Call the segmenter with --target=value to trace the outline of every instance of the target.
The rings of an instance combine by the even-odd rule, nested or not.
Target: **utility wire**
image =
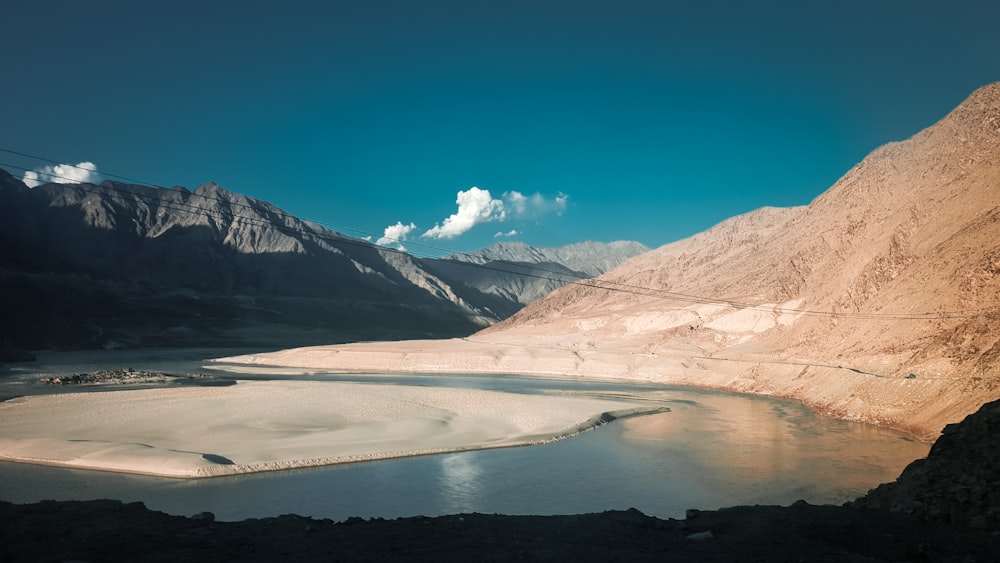
[[[90,172],[96,172],[96,170],[62,162],[44,157],[24,153],[5,148],[0,147],[0,152],[4,152],[15,155],[51,163],[61,166],[67,166],[73,168]],[[101,176],[107,176],[129,181],[137,184],[153,186],[152,185],[140,180],[133,179],[128,177],[105,172],[98,172]],[[36,170],[19,167],[14,167],[22,170],[38,172]],[[47,172],[43,174],[53,177],[61,177]]]
[[[986,311],[995,311],[997,306],[961,311],[949,311],[907,314],[881,313],[841,312],[757,305],[723,298],[714,298],[600,279],[594,279],[575,273],[551,270],[532,264],[497,259],[486,264],[451,258],[457,256],[474,257],[469,253],[463,253],[411,241],[382,237],[395,243],[419,246],[450,254],[437,260],[465,266],[570,285],[576,285],[601,290],[653,297],[694,304],[710,304],[739,309],[781,314],[876,320],[931,320],[975,317]],[[283,219],[302,224],[314,224],[324,227],[322,231],[277,224],[271,221],[232,214],[215,213],[206,208],[158,196],[154,191],[139,195],[148,202],[155,201],[162,208],[183,213],[198,214],[224,222],[239,222],[271,229],[288,234],[305,235],[335,243],[351,245],[377,252],[387,252],[419,259],[428,259],[400,249],[372,244],[366,240],[343,235],[336,230],[347,230],[374,237],[379,235],[362,230],[298,218],[269,203],[226,190],[245,200],[258,202]],[[112,183],[100,186],[76,183],[75,179],[47,172],[46,176],[68,180],[77,190],[104,196],[105,190],[122,191]],[[195,197],[257,212],[261,209],[251,204],[185,190],[182,197]],[[20,156],[94,172],[94,170],[0,147],[0,151]],[[150,183],[106,172],[97,172],[101,175],[124,179],[143,187],[169,194],[179,193],[158,187]],[[32,169],[0,162],[1,166],[27,171]],[[517,271],[492,265],[501,264],[517,268]],[[535,274],[523,271],[529,269],[539,273]]]

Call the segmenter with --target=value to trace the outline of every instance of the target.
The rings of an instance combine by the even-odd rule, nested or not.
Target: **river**
[[[261,369],[258,373],[223,375],[242,379],[299,378],[443,386],[464,386],[522,393],[570,391],[605,396],[624,396],[667,406],[670,412],[621,420],[572,438],[545,445],[466,452],[262,474],[183,480],[0,462],[0,500],[26,502],[104,498],[143,502],[152,509],[185,516],[209,510],[223,521],[292,513],[319,518],[430,516],[470,512],[516,514],[571,514],[633,507],[657,517],[682,517],[687,508],[711,509],[742,504],[788,504],[800,498],[815,504],[846,502],[882,482],[893,480],[910,461],[927,455],[928,446],[895,431],[864,424],[820,417],[795,401],[663,385],[509,376],[450,376],[311,373],[307,375],[281,375]],[[5,367],[0,376],[0,395],[7,396],[45,391],[36,383],[40,376],[125,367],[181,373],[211,370],[202,360],[231,353],[214,349],[41,354],[39,363]]]

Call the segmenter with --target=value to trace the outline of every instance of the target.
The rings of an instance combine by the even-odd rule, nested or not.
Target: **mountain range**
[[[502,242],[471,253],[452,254],[440,260],[424,262],[428,268],[448,278],[457,279],[485,293],[498,296],[511,305],[504,312],[504,318],[537,299],[564,285],[599,275],[619,265],[627,259],[649,251],[647,247],[638,242],[626,241],[603,243],[586,241],[557,248],[533,247],[520,242]]]
[[[476,267],[458,262],[459,256],[443,259],[420,259],[295,218],[275,206],[207,183],[192,191],[106,181],[100,184],[45,184],[32,189],[0,169],[0,306],[5,312],[0,330],[0,341],[18,348],[103,347],[154,345],[279,345],[406,338],[436,338],[467,335],[515,312],[543,292],[535,283],[522,284],[516,271],[533,272],[542,267],[547,290],[589,276],[646,249],[640,245],[593,245],[594,261],[572,261],[577,271],[558,263],[530,264],[538,254],[549,256],[555,249],[536,251],[526,246],[497,260],[475,257]],[[492,282],[479,289],[485,271]]]
[[[354,345],[278,352],[244,361],[317,368],[510,373],[617,378],[704,387],[795,398],[823,413],[896,427],[931,441],[945,424],[959,420],[1000,395],[1000,82],[980,88],[941,120],[906,140],[880,146],[805,207],[759,209],[727,220],[706,231],[637,256],[601,276],[561,287],[528,305],[514,315],[460,341]]]

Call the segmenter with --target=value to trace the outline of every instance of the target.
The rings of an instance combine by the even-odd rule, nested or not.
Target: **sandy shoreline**
[[[795,398],[821,414],[899,429],[925,442],[933,441],[944,426],[978,407],[976,394],[950,392],[956,381],[950,378],[887,378],[857,368],[778,358],[759,351],[728,356],[674,341],[653,345],[641,339],[584,341],[580,335],[520,335],[516,340],[479,335],[469,339],[362,343],[311,347],[212,359],[211,370],[256,374],[263,370],[279,379],[242,381],[230,387],[190,387],[31,396],[0,403],[0,460],[175,477],[202,477],[277,470],[476,449],[536,444],[570,436],[601,423],[603,414],[629,415],[650,407],[636,402],[567,395],[523,395],[483,390],[324,381],[280,380],[280,376],[307,376],[312,372],[468,374],[500,374],[648,382]]]
[[[628,401],[566,395],[527,395],[484,390],[320,381],[244,381],[229,387],[194,387],[63,394],[23,397],[0,403],[0,460],[79,468],[185,478],[239,474],[478,449],[540,444],[575,435],[616,418],[664,410]]]
[[[673,341],[652,345],[644,339],[582,340],[580,335],[499,335],[480,335],[465,339],[360,343],[309,347],[223,358],[214,361],[238,371],[240,365],[334,372],[467,374],[506,374],[593,379],[598,378],[688,386],[795,399],[826,416],[875,424],[902,431],[924,442],[933,442],[946,424],[957,422],[991,398],[992,393],[989,388],[956,392],[956,386],[968,386],[954,377],[889,378],[864,368],[783,357],[761,351],[711,353],[685,342]]]

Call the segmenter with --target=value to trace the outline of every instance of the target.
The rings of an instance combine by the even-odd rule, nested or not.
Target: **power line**
[[[962,311],[949,311],[907,314],[846,312],[826,311],[765,305],[756,305],[723,298],[714,298],[624,283],[610,280],[589,278],[580,274],[550,270],[532,264],[501,260],[494,260],[486,264],[446,257],[435,260],[507,274],[608,291],[660,298],[693,304],[717,305],[738,309],[780,314],[875,320],[933,320],[975,317],[983,312],[999,309],[991,307]],[[373,244],[366,240],[341,234],[336,230],[348,230],[373,237],[378,235],[362,230],[298,218],[267,202],[225,190],[239,197],[265,205],[281,217],[302,224],[311,223],[323,227],[325,232],[277,224],[267,220],[233,214],[227,215],[194,205],[160,197],[153,192],[141,195],[147,202],[156,201],[161,208],[186,213],[205,216],[224,222],[238,221],[290,234],[306,235],[331,242],[356,246],[377,252],[385,252],[404,255],[417,259],[428,259],[400,249]],[[250,204],[187,190],[180,192],[165,190],[150,183],[110,173],[98,172],[103,176],[125,179],[144,187],[170,194],[182,193],[186,197],[195,197],[257,212],[258,208]],[[100,186],[76,183],[75,179],[47,172],[46,176],[68,180],[78,190],[99,195],[105,195],[99,188],[122,191],[112,183]],[[463,253],[416,242],[383,237],[394,242],[424,247],[453,256],[473,257],[471,253]],[[94,172],[90,169],[0,147],[0,151],[20,156]],[[539,273],[535,274],[498,267],[490,264],[502,264],[522,270],[528,269]],[[32,169],[0,162],[1,166],[27,171]],[[550,274],[560,277],[550,277],[543,274]]]
[[[47,162],[62,166],[67,166],[73,168],[90,172],[96,172],[96,170],[62,162],[44,157],[32,155],[0,147],[0,152],[4,152],[15,155]],[[105,172],[97,172],[103,176],[108,176],[144,185],[153,185],[142,181],[123,176]],[[59,177],[67,180],[67,178],[48,173],[43,173],[51,177]],[[35,170],[19,167],[14,167],[22,170],[38,172]]]

